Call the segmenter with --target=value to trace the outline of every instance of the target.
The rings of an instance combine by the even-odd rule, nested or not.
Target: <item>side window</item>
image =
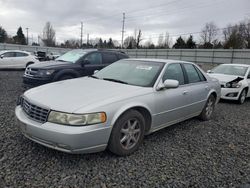
[[[3,54],[4,58],[7,57],[15,57],[15,52],[7,52]]]
[[[20,52],[16,52],[16,57],[23,57],[28,56],[28,54]]]
[[[183,85],[184,83],[184,77],[182,69],[180,64],[172,64],[168,65],[168,66],[163,76],[163,82],[167,79],[169,79],[178,80],[180,85]]]
[[[90,54],[85,57],[85,60],[87,60],[91,63],[89,64],[101,64],[102,60],[101,54],[99,53],[92,53]]]
[[[247,79],[250,79],[250,69],[247,77]]]
[[[200,82],[201,80],[197,71],[193,65],[191,64],[183,64],[186,71],[189,83],[193,83]]]
[[[112,53],[108,53],[104,52],[103,54],[102,52],[103,59],[103,63],[106,64],[110,64],[118,60],[116,54]]]
[[[195,66],[196,71],[197,71],[201,81],[206,81],[206,79],[202,72],[196,67]]]

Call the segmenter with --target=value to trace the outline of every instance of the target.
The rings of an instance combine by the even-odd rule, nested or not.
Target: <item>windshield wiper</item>
[[[60,60],[56,60],[56,61],[65,62],[69,62],[64,60],[58,59]]]
[[[87,76],[89,77],[97,79],[99,79],[99,77],[93,75],[89,75],[91,76]]]
[[[109,78],[103,78],[103,80],[111,81],[119,83],[128,84],[128,83],[121,80]]]

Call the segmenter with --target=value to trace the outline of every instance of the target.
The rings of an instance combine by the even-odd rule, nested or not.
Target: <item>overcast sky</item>
[[[141,29],[145,41],[151,38],[153,41],[157,41],[159,34],[167,32],[175,39],[178,34],[192,33],[199,32],[206,23],[212,21],[220,28],[226,27],[229,23],[233,24],[245,19],[250,19],[250,0],[0,0],[0,25],[6,30],[9,35],[15,35],[18,27],[22,26],[26,36],[25,28],[29,27],[29,38],[33,37],[33,41],[37,43],[37,36],[42,34],[43,26],[49,20],[56,31],[56,36],[57,42],[62,42],[67,39],[80,39],[80,22],[82,21],[84,26],[83,33],[84,40],[85,40],[89,32],[90,38],[101,37],[105,39],[111,37],[121,42],[122,13],[126,12],[125,27],[125,37],[129,35],[134,35],[135,30]],[[199,39],[199,34],[194,34],[195,39]]]

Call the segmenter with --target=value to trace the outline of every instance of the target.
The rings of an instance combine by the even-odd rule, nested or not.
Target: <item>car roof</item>
[[[3,50],[1,51],[0,52],[0,53],[13,52],[19,52],[26,53],[30,54],[30,52],[19,50]]]
[[[130,59],[126,59],[124,60],[135,61],[133,60],[140,61],[155,62],[159,62],[167,64],[168,63],[186,63],[195,64],[192,62],[185,61],[179,60],[165,59],[161,59],[147,58],[128,58]]]
[[[229,65],[233,66],[237,66],[250,67],[250,65],[248,64],[221,64],[223,65],[227,65],[231,66]]]

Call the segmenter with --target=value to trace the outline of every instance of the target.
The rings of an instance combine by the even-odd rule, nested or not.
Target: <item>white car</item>
[[[213,69],[208,71],[209,76],[218,79],[221,85],[221,98],[224,99],[233,100],[237,100],[240,104],[244,103],[246,98],[250,96],[250,89],[249,91],[250,85],[250,65],[244,64],[223,64],[218,66]]]
[[[25,68],[31,64],[38,62],[40,62],[35,58],[37,57],[33,55],[29,52],[17,50],[6,50],[4,51],[0,51],[0,69],[3,68]]]

